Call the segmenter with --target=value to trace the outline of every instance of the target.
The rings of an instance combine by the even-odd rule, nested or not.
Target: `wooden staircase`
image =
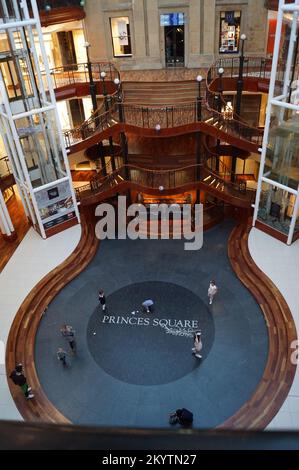
[[[124,82],[123,84],[124,100],[125,104],[152,106],[158,106],[160,107],[180,104],[195,103],[198,91],[196,80],[192,81],[168,82]],[[205,92],[202,89],[202,94]]]
[[[223,179],[219,178],[215,175],[214,174],[212,175],[207,175],[203,180],[204,183],[208,185],[208,186],[216,189],[221,192],[225,190],[225,185]]]

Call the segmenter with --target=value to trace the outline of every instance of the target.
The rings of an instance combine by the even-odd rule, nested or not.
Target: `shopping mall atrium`
[[[192,446],[204,432],[257,432],[270,437],[273,431],[299,431],[299,384],[297,331],[299,327],[299,0],[11,0],[0,0],[0,435],[0,446],[33,446],[38,434],[51,441],[57,430],[62,439],[81,439],[85,432],[99,433],[102,446],[116,447],[122,437],[125,446],[144,445],[144,438],[173,447]],[[22,442],[26,424],[33,438]],[[184,423],[177,409],[194,418]]]

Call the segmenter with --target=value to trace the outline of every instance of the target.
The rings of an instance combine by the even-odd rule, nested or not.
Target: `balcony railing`
[[[128,182],[143,188],[162,191],[173,190],[201,182],[208,188],[210,186],[211,191],[215,193],[215,191],[237,199],[241,199],[251,204],[255,197],[255,191],[250,189],[241,190],[239,185],[223,178],[220,173],[212,169],[208,166],[204,167],[199,164],[168,170],[155,170],[139,167],[135,165],[124,165],[105,177],[101,176],[96,176],[86,185],[76,189],[77,198],[80,200],[95,194],[99,195],[112,190],[114,187],[116,192],[121,185]]]
[[[192,124],[197,122],[197,102],[182,105],[166,107],[148,107],[131,105],[122,103],[116,104],[116,99],[112,99],[110,105],[110,109],[101,114],[97,113],[77,128],[64,132],[65,142],[66,146],[69,147],[87,138],[112,126],[118,121],[118,115],[117,108],[120,108],[123,118],[122,122],[134,126],[150,129],[156,129],[156,125],[159,124],[160,128],[172,128]],[[202,122],[208,125],[216,127],[218,130],[259,146],[262,142],[263,132],[260,130],[249,126],[245,123],[234,119],[228,119],[226,115],[218,112],[210,107],[206,104],[201,104]]]
[[[69,85],[85,82],[85,83],[89,83],[89,78],[88,63],[77,63],[75,64],[63,65],[63,66],[51,69],[50,72],[52,77],[54,90],[55,89]],[[116,78],[120,79],[120,74],[116,67],[112,63],[108,62],[97,62],[89,64],[91,65],[92,78],[94,82],[101,82],[101,73],[104,72],[106,73],[105,81],[113,82]]]

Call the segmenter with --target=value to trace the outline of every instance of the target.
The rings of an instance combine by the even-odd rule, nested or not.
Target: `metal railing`
[[[65,65],[51,69],[50,72],[53,81],[53,85],[54,89],[73,84],[85,82],[85,83],[89,83],[89,79],[88,62],[84,63],[80,63]],[[91,68],[92,77],[94,82],[101,82],[101,71],[106,73],[105,81],[113,82],[115,78],[120,79],[120,74],[114,64],[109,62],[95,62],[90,64]]]
[[[71,146],[84,140],[98,132],[100,132],[106,129],[118,121],[118,112],[117,101],[116,97],[111,97],[111,100],[109,102],[109,110],[105,111],[103,106],[93,113],[91,117],[84,122],[84,123],[77,127],[63,132],[66,147],[71,147]]]
[[[107,98],[106,108],[101,107],[88,119],[82,125],[64,132],[65,144],[69,147],[90,137],[97,132],[101,132],[119,121],[119,114],[122,114],[122,122],[139,127],[155,129],[158,124],[162,128],[171,128],[195,123],[198,119],[198,106],[201,106],[201,120],[207,124],[215,127],[224,132],[259,146],[262,144],[263,130],[246,125],[242,118],[234,116],[228,117],[225,113],[221,113],[216,110],[215,97],[217,93],[210,90],[210,85],[214,79],[218,78],[217,70],[222,65],[229,77],[237,76],[239,64],[239,58],[229,58],[227,59],[219,59],[209,70],[207,77],[207,83],[206,102],[199,103],[195,102],[182,105],[158,107],[149,107],[118,103],[118,113],[117,109],[117,97],[119,97],[119,89]],[[89,80],[87,63],[59,67],[51,71],[55,88],[61,87],[65,85]],[[247,58],[244,76],[260,76],[264,77],[271,72],[271,59],[253,58]],[[100,81],[100,72],[105,71],[108,81],[119,77],[119,72],[112,63],[92,63],[92,72],[94,81]]]
[[[122,109],[123,122],[130,125],[144,128],[155,129],[158,123],[161,129],[172,128],[192,124],[197,122],[197,102],[181,105],[168,107],[149,107],[139,106],[121,103],[117,105],[116,101],[111,100],[111,109],[98,115],[97,113],[86,121],[81,126],[64,132],[65,142],[66,146],[69,147],[91,136],[95,133],[106,129],[119,121],[118,112],[118,106]],[[232,135],[240,139],[250,142],[259,146],[262,144],[263,132],[259,129],[254,128],[249,126],[245,123],[234,119],[229,119],[223,114],[211,108],[206,104],[201,104],[202,122],[215,127],[221,131]]]
[[[155,170],[143,168],[136,165],[124,165],[105,177],[101,177],[96,176],[86,185],[76,189],[76,193],[79,200],[92,194],[101,194],[126,182],[129,182],[148,189],[153,189],[162,191],[174,189],[183,187],[190,184],[195,184],[199,182],[204,182],[205,178],[209,175],[221,182],[222,187],[221,192],[239,199],[245,200],[251,203],[254,199],[255,195],[255,190],[249,190],[241,191],[239,185],[223,178],[220,173],[208,167],[204,168],[200,163],[179,168],[169,170]],[[210,185],[207,181],[206,186]]]
[[[240,65],[240,57],[235,57],[231,58],[220,58],[214,62],[210,68],[209,68],[206,79],[206,100],[210,107],[215,108],[215,99],[221,98],[223,105],[226,105],[225,96],[217,90],[212,90],[210,86],[214,80],[218,80],[219,76],[218,72],[219,68],[223,68],[224,72],[222,76],[222,80],[226,78],[238,78]],[[272,67],[272,58],[256,57],[244,57],[242,76],[243,79],[248,77],[265,79],[270,80]],[[285,70],[285,61],[279,60],[276,76],[276,87],[281,88],[283,82]],[[239,116],[234,111],[234,117],[244,122],[243,118]]]
[[[256,77],[261,78],[270,79],[271,75],[272,63],[272,59],[268,58],[258,57],[244,57],[243,73],[242,74],[243,78],[248,77]],[[219,77],[218,72],[219,68],[224,68],[224,73],[223,78],[228,77],[233,78],[238,77],[239,73],[240,61],[240,57],[234,57],[230,58],[220,58],[216,60],[210,68],[207,75],[207,81],[208,85],[215,79]],[[280,79],[283,79],[283,75],[285,68],[285,64],[284,60],[279,62],[278,72],[282,74]]]

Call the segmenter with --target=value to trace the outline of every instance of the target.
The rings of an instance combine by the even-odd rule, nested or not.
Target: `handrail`
[[[215,170],[211,168],[207,165],[206,167],[211,175],[219,180],[223,183],[223,185],[229,188],[229,192],[232,193],[232,191],[238,193],[252,195],[251,199],[253,202],[256,191],[253,189],[245,187],[241,189],[240,185],[237,183],[229,181],[225,179]],[[219,161],[219,165],[223,162]]]
[[[215,104],[215,96],[220,97],[222,103],[225,107],[227,104],[222,93],[211,90],[210,86],[213,81],[219,79],[218,70],[221,68],[225,69],[222,78],[236,78],[239,76],[240,56],[239,57],[225,58],[218,58],[211,66],[208,71],[206,78],[206,100],[210,107],[213,108]],[[271,79],[272,59],[263,57],[256,57],[250,56],[244,58],[242,78],[251,77],[266,79]],[[279,61],[276,77],[279,82],[282,83],[285,69],[285,61]],[[245,122],[243,118],[234,112],[234,117],[238,121]]]
[[[144,128],[154,128],[158,124],[163,128],[171,128],[197,122],[198,118],[198,102],[189,103],[184,105],[158,107],[154,106],[149,107],[132,105],[117,101],[120,95],[116,90],[107,102],[109,109],[101,107],[83,123],[75,128],[64,132],[66,146],[69,147],[91,136],[95,133],[106,129],[118,121],[116,102],[122,112],[122,122]],[[217,66],[224,65],[229,61],[233,64],[231,68],[231,74],[234,74],[239,58],[219,59],[210,67],[207,77],[207,85],[206,100],[201,105],[202,122],[212,125],[239,138],[261,146],[263,131],[257,128],[250,126],[239,117],[234,116],[229,119],[215,109],[214,97],[218,94],[210,91],[210,84],[216,77]],[[73,64],[52,69],[52,73],[55,85],[61,74],[63,80],[67,79],[68,83],[75,83],[83,72],[87,78],[87,63]],[[119,79],[119,73],[113,64],[106,62],[92,63],[92,72],[95,80],[100,80],[100,74],[104,69],[112,78],[115,73]],[[251,66],[247,65],[246,72],[256,75],[257,64],[261,64],[264,59],[260,58],[248,58]],[[269,59],[265,62],[270,65]]]
[[[206,164],[208,164],[208,160],[217,158],[217,163],[223,167],[225,171],[225,173],[231,175],[229,176],[233,176],[234,181],[235,179],[237,174],[227,167],[219,158],[219,154],[217,153],[212,152],[210,148],[209,148],[207,144],[206,139],[203,139],[203,146],[206,152],[205,153],[204,160]]]
[[[85,82],[88,83],[89,81],[89,75],[88,68],[90,64],[91,69],[92,77],[95,82],[101,82],[101,72],[106,72],[106,80],[113,82],[115,78],[120,79],[120,74],[118,70],[113,63],[109,62],[92,62],[89,64],[86,62],[82,63],[78,63],[65,65],[59,67],[53,68],[50,71],[51,76],[52,76],[54,89],[64,86],[78,83],[82,82],[82,74]],[[42,75],[44,75],[45,71],[42,71]]]
[[[255,192],[254,190],[246,189],[241,191],[238,185],[224,179],[218,174],[213,171],[209,168],[205,168],[200,164],[193,164],[178,168],[155,170],[141,167],[136,165],[127,164],[121,166],[110,174],[101,178],[94,177],[92,181],[87,185],[76,189],[77,196],[80,200],[83,192],[88,191],[88,197],[90,193],[97,194],[102,193],[125,182],[129,182],[134,183],[146,188],[165,190],[172,189],[196,182],[205,182],[204,180],[208,174],[216,178],[222,184],[226,194],[235,197],[252,202]]]
[[[215,99],[217,95],[225,107],[227,104],[222,93],[211,90],[210,84],[215,80],[219,79],[218,70],[221,66],[224,70],[224,74],[221,78],[237,78],[239,74],[240,57],[236,57],[232,58],[219,58],[212,64],[208,71],[206,78],[206,101],[208,106],[215,111]],[[243,78],[250,76],[253,77],[270,78],[271,73],[272,59],[268,59],[259,57],[244,57]],[[241,116],[235,113],[235,110],[233,113],[233,121],[239,124],[240,123],[252,129],[254,129],[257,134],[263,135],[263,131],[257,128],[248,125]],[[266,69],[269,70],[269,77],[265,77],[266,73]]]
[[[253,77],[270,79],[271,75],[272,63],[272,59],[270,58],[253,56],[244,56],[243,72],[242,77],[244,78],[249,76]],[[218,70],[221,66],[224,70],[224,74],[223,77],[238,77],[239,73],[240,56],[236,57],[231,57],[219,58],[213,63],[209,69],[207,76],[209,79],[209,83],[218,77]],[[281,59],[278,63],[278,69],[279,73],[284,73],[285,69],[285,61]],[[283,79],[283,76],[279,78]]]
[[[99,131],[103,131],[104,130],[111,125],[111,121],[114,114],[117,112],[116,101],[112,99],[109,105],[109,109],[101,114],[97,115],[96,113],[88,119],[81,125],[77,127],[63,132],[66,147],[69,147],[77,143],[82,141]],[[115,114],[115,120],[116,122],[118,117]]]
[[[71,130],[64,132],[65,139],[67,148],[72,145],[89,137],[99,130],[103,130],[112,125],[111,119],[118,123],[117,106],[121,109],[124,123],[138,127],[154,129],[157,123],[163,128],[172,128],[197,122],[197,113],[198,103],[196,102],[175,106],[153,107],[147,107],[121,103],[117,103],[112,101],[111,109],[101,115],[89,118],[83,125]],[[251,127],[243,122],[232,119],[227,119],[225,115],[209,107],[206,103],[202,103],[201,107],[202,121],[219,129],[230,134],[234,135],[239,138],[261,146],[263,134],[261,130]]]
[[[110,156],[110,158],[107,164],[106,164],[98,170],[97,169],[97,174],[92,177],[90,181],[99,180],[99,178],[102,176],[104,178],[113,172],[112,167],[112,159]],[[107,174],[104,174],[105,173]]]

